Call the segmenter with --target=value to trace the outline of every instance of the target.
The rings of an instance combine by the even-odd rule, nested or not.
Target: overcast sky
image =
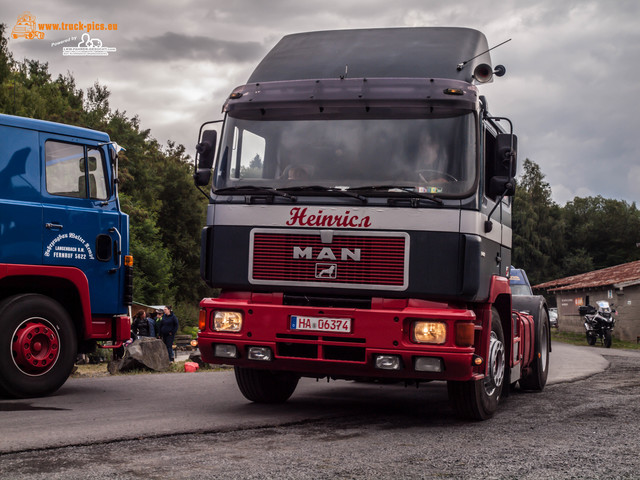
[[[11,29],[23,11],[28,10],[39,23],[91,23],[117,24],[117,31],[89,32],[92,38],[100,38],[103,46],[117,49],[106,57],[63,56],[63,47],[77,46],[77,42],[59,43],[83,32],[47,31],[43,40],[10,39],[9,47],[18,61],[27,58],[48,62],[52,76],[72,72],[78,87],[85,89],[98,81],[111,91],[110,108],[138,115],[142,124],[163,145],[168,139],[184,144],[192,157],[199,127],[204,121],[221,118],[220,109],[231,89],[245,83],[254,66],[283,35],[301,31],[404,26],[455,26],[476,28],[485,33],[491,46],[512,38],[511,42],[491,52],[493,63],[506,65],[507,75],[479,88],[487,97],[492,114],[511,117],[519,140],[519,161],[529,158],[539,164],[552,190],[554,200],[562,205],[573,198],[598,195],[634,202],[640,199],[640,122],[637,111],[640,107],[640,0],[605,0],[583,1],[557,0],[504,1],[462,0],[447,2],[436,0],[326,0],[322,2],[301,0],[204,0],[79,2],[70,0],[27,0],[23,2],[0,0],[0,20]]]

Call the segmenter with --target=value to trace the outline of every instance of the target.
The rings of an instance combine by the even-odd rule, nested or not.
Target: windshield
[[[215,189],[247,186],[301,189],[305,187],[352,188],[384,186],[408,188],[418,192],[458,196],[469,193],[476,181],[476,134],[474,115],[470,113],[454,117],[421,119],[366,119],[286,120],[258,121],[228,117],[222,141],[221,154],[216,167]]]

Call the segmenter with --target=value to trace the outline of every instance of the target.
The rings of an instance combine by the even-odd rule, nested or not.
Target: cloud
[[[142,60],[148,62],[168,62],[186,60],[206,62],[240,63],[259,60],[266,50],[264,46],[257,42],[252,41],[240,42],[227,41],[204,36],[179,34],[174,32],[166,32],[161,35],[136,38],[129,41],[119,49],[123,60]]]
[[[107,58],[62,58],[61,47],[53,48],[49,44],[64,37],[52,35],[44,41],[9,40],[16,59],[33,58],[48,62],[53,77],[71,70],[79,87],[86,88],[98,79],[112,91],[111,106],[139,116],[143,126],[164,144],[168,138],[190,146],[201,122],[219,117],[220,107],[233,87],[245,82],[254,66],[283,35],[302,31],[399,26],[463,26],[483,30],[492,46],[512,37],[512,41],[491,52],[494,62],[506,65],[507,75],[479,89],[487,97],[491,113],[512,118],[519,141],[519,159],[529,158],[539,164],[557,202],[563,203],[578,195],[598,195],[630,201],[640,198],[640,139],[635,102],[640,96],[640,28],[640,3],[636,0],[537,0],[533,2],[505,0],[498,5],[487,0],[461,0],[454,3],[437,0],[327,0],[317,3],[288,0],[233,0],[178,0],[171,2],[116,0],[107,4],[78,3],[71,0],[30,0],[29,7],[40,21],[91,21],[118,22],[118,31],[102,35],[105,42],[118,50]],[[12,26],[24,7],[7,5],[0,20]]]

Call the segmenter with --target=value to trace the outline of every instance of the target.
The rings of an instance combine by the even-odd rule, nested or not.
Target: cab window
[[[46,186],[49,194],[62,196],[80,198],[88,198],[105,201],[108,197],[108,186],[104,159],[101,149],[49,140],[45,144]]]

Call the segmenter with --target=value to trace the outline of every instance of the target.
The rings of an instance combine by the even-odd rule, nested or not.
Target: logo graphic
[[[92,39],[88,33],[83,33],[77,47],[63,47],[63,56],[108,56],[110,52],[115,52],[117,48],[111,47],[104,47],[101,40],[97,38]]]
[[[27,39],[35,39],[33,38],[44,39],[44,32],[40,31],[36,28],[35,17],[31,13],[27,11],[22,14],[23,15],[18,16],[16,25],[12,28],[12,36],[15,40],[20,37],[23,37]]]
[[[337,279],[337,264],[321,263],[317,263],[315,266],[315,278],[322,279]]]

